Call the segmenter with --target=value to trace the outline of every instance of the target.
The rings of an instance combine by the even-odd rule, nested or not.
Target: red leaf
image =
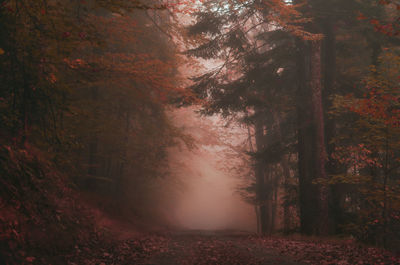
[[[28,257],[27,256],[26,261],[31,263],[37,258],[33,257]]]
[[[364,20],[368,18],[363,14],[360,12],[357,18],[359,20]]]

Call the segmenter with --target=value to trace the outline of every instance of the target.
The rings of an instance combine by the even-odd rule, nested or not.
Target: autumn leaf
[[[364,20],[368,18],[363,14],[360,12],[357,18],[359,20]]]
[[[36,258],[34,257],[26,257],[26,261],[32,263],[34,261],[35,261]]]

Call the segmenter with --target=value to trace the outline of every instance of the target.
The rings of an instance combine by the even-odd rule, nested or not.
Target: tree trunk
[[[278,167],[277,169],[276,167],[275,174],[273,174],[273,182],[271,186],[272,186],[273,192],[272,197],[271,216],[271,230],[270,228],[271,234],[276,230],[277,226],[277,216],[278,196],[279,184],[279,180],[277,172]]]
[[[266,231],[264,234],[268,235],[272,235],[273,225],[273,185],[272,180],[274,175],[273,173],[273,169],[272,165],[268,165],[265,167],[264,176],[264,193],[263,191],[265,205],[266,217],[266,221],[265,228],[266,226]]]
[[[313,115],[314,116],[315,130],[316,151],[315,158],[315,169],[316,177],[327,181],[327,176],[325,168],[325,164],[327,160],[326,154],[325,137],[324,112],[322,102],[322,90],[321,59],[321,41],[311,41],[311,65],[310,73],[311,75],[310,86],[312,93]],[[325,184],[320,184],[318,192],[319,212],[318,229],[317,233],[320,235],[325,235],[329,234],[329,214],[328,191],[328,186]]]
[[[265,184],[265,177],[264,175],[265,171],[265,167],[261,159],[257,158],[256,160],[255,167],[256,189],[256,199],[258,204],[259,210],[259,217],[261,234],[266,234],[268,231],[268,226],[267,221],[268,223],[266,203]],[[255,132],[255,136],[257,152],[263,151],[264,147],[263,124],[259,116],[259,112],[256,110]]]
[[[288,162],[289,162],[286,154],[284,154],[280,163],[280,168],[281,166],[284,180],[284,192],[286,196],[289,193],[288,190],[290,175],[290,167]],[[289,207],[288,203],[284,202],[283,207],[283,230],[286,234],[290,229],[290,214]],[[277,133],[278,140],[281,145],[284,141],[281,128],[281,119],[277,111],[273,111],[273,116],[275,124],[276,124],[275,129],[276,135]],[[275,190],[276,200],[277,202],[277,196],[278,184],[276,180]],[[276,208],[276,202],[275,203],[275,210]]]
[[[328,113],[332,106],[332,101],[331,96],[335,94],[336,84],[336,44],[334,27],[333,22],[333,18],[326,18],[322,24],[322,28],[324,36],[323,49],[323,60],[324,82],[324,88],[322,92],[322,96],[325,109],[324,113],[325,115],[325,129],[327,156],[326,171],[328,175],[335,175],[340,174],[340,169],[338,164],[335,160],[330,159],[335,150],[335,144],[333,141],[336,136],[336,122],[335,117],[330,116]],[[343,223],[344,214],[344,210],[342,206],[342,202],[344,198],[343,186],[339,184],[330,186],[330,218],[332,227],[331,228],[332,232],[336,233],[340,233],[340,229],[339,224]]]
[[[261,219],[259,203],[258,199],[259,199],[258,189],[257,188],[258,182],[258,178],[259,176],[257,174],[258,170],[257,169],[257,165],[254,166],[254,171],[256,179],[256,201],[254,205],[255,213],[256,213],[257,229],[257,233],[260,234],[262,233],[261,226],[262,221]],[[248,139],[250,151],[251,153],[255,153],[252,142],[252,138],[251,134],[250,127],[251,126],[247,125]],[[248,115],[246,112],[246,117],[248,117]]]
[[[87,172],[89,176],[86,180],[85,187],[90,190],[94,188],[94,179],[90,177],[95,177],[96,177],[98,173],[98,153],[99,141],[97,132],[94,131],[90,137],[89,148],[89,153],[88,170]],[[91,94],[92,99],[95,107],[92,109],[93,113],[93,117],[96,121],[97,120],[98,112],[96,105],[98,98],[98,88],[96,87],[92,87]]]
[[[299,188],[300,227],[301,233],[310,235],[316,232],[315,228],[317,224],[316,220],[318,216],[318,207],[317,203],[318,197],[316,196],[317,192],[316,186],[312,184],[315,174],[314,168],[315,152],[315,131],[313,125],[313,118],[311,97],[311,93],[308,82],[310,75],[310,47],[308,42],[298,39],[296,42],[298,49],[297,59],[298,79],[297,102],[296,100],[298,119],[297,128],[298,140],[298,166]]]
[[[86,178],[85,189],[86,187],[89,191],[90,190],[94,188],[94,180],[90,177],[95,177],[97,174],[97,169],[98,165],[97,165],[98,145],[98,141],[97,136],[93,136],[89,145],[89,153],[88,170],[87,172],[90,178]]]
[[[285,196],[290,196],[289,183],[290,177],[290,172],[289,159],[290,155],[286,156],[286,154],[282,160],[281,165],[283,171],[284,181],[284,188]],[[291,223],[290,206],[287,201],[285,201],[283,207],[283,230],[287,235],[291,229]]]

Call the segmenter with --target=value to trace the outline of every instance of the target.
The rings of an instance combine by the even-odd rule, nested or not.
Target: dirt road
[[[217,232],[191,231],[173,234],[164,249],[149,260],[149,264],[171,265],[208,264],[256,264],[265,265],[269,264],[284,265],[298,264],[291,259],[284,255],[276,253],[276,251],[259,246],[256,241],[252,240],[249,234],[237,232]]]
[[[274,264],[278,265],[305,264],[339,265],[362,264],[400,264],[400,258],[389,252],[381,249],[362,246],[353,241],[339,240],[330,240],[315,238],[262,237],[252,234],[234,231],[183,231],[179,232],[168,232],[142,235],[130,239],[98,242],[93,241],[93,245],[76,247],[76,252],[62,258],[68,260],[64,263],[56,260],[50,264],[61,264],[76,265],[80,264],[91,265],[224,265],[242,264],[247,265],[263,265]]]

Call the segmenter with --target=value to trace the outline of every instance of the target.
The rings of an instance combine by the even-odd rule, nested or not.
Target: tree
[[[205,5],[203,12],[198,12],[198,22],[189,28],[189,33],[204,37],[209,40],[203,44],[188,51],[188,54],[206,59],[214,58],[223,60],[221,67],[193,80],[197,83],[192,88],[195,93],[201,97],[207,99],[202,112],[206,114],[220,113],[226,117],[241,117],[244,122],[252,127],[251,131],[255,133],[255,151],[253,155],[254,159],[255,185],[254,189],[261,233],[269,234],[273,231],[276,217],[276,205],[280,203],[277,196],[280,183],[280,159],[290,152],[288,146],[293,139],[295,129],[290,124],[294,115],[293,108],[288,108],[292,99],[288,94],[295,89],[293,82],[295,76],[294,63],[291,59],[294,53],[293,38],[281,28],[272,29],[273,20],[269,20],[269,14],[273,15],[275,11],[285,7],[277,3],[269,12],[264,3],[252,2],[243,3],[230,1],[225,3],[209,1]],[[291,31],[301,34],[299,28],[291,27]],[[291,171],[286,169],[287,178]],[[280,131],[277,137],[276,128]]]
[[[167,8],[155,1],[145,5],[137,1],[75,1],[68,3],[61,1],[43,1],[39,2],[10,0],[1,3],[2,24],[0,45],[2,52],[0,64],[1,72],[1,134],[21,148],[36,147],[44,151],[54,163],[74,180],[79,186],[98,194],[120,195],[125,196],[129,187],[145,187],[158,176],[165,175],[167,170],[166,148],[174,143],[183,134],[173,126],[166,115],[166,107],[174,98],[182,95],[176,68],[175,45],[163,35],[146,15],[146,11],[163,10]],[[155,40],[155,45],[147,45]]]
[[[298,166],[293,168],[298,178],[298,192],[301,232],[307,234],[327,234],[341,231],[344,211],[343,202],[345,195],[339,184],[327,184],[330,175],[338,174],[343,167],[330,157],[335,151],[337,144],[334,140],[338,135],[342,120],[329,114],[335,95],[348,93],[351,88],[359,83],[368,66],[368,60],[375,61],[384,42],[396,42],[381,38],[357,19],[359,11],[374,17],[386,18],[387,14],[373,2],[345,1],[338,0],[329,2],[313,1],[306,2],[296,1],[289,3],[281,1],[232,1],[222,2],[206,1],[203,10],[197,14],[197,21],[188,31],[202,40],[202,44],[189,50],[187,54],[205,59],[222,60],[220,67],[194,79],[193,91],[205,100],[203,114],[221,113],[227,117],[237,117],[250,125],[257,139],[254,158],[256,184],[253,189],[256,193],[261,221],[269,228],[260,230],[270,231],[271,223],[268,216],[275,216],[268,210],[274,208],[271,203],[274,192],[271,176],[277,175],[282,179],[290,179],[290,172],[285,165],[286,159],[291,154],[297,154]],[[356,59],[349,59],[356,46],[360,56]],[[275,168],[287,168],[279,172]],[[286,124],[292,125],[283,129]]]
[[[344,183],[351,184],[352,189],[357,191],[354,197],[347,192],[347,198],[352,207],[346,211],[351,214],[355,220],[348,219],[346,224],[349,229],[359,237],[368,241],[381,244],[387,247],[395,242],[397,236],[395,231],[398,226],[397,212],[398,212],[397,196],[399,188],[397,184],[398,154],[398,86],[397,82],[399,57],[396,49],[386,51],[379,59],[379,67],[371,69],[370,75],[365,79],[361,98],[351,94],[344,96],[336,96],[335,101],[335,115],[348,115],[347,121],[354,125],[352,127],[344,126],[342,130],[350,130],[349,138],[343,134],[335,140],[340,146],[333,155],[345,168],[342,174],[334,176],[331,181],[335,183]],[[388,234],[394,236],[393,240],[389,240]]]

